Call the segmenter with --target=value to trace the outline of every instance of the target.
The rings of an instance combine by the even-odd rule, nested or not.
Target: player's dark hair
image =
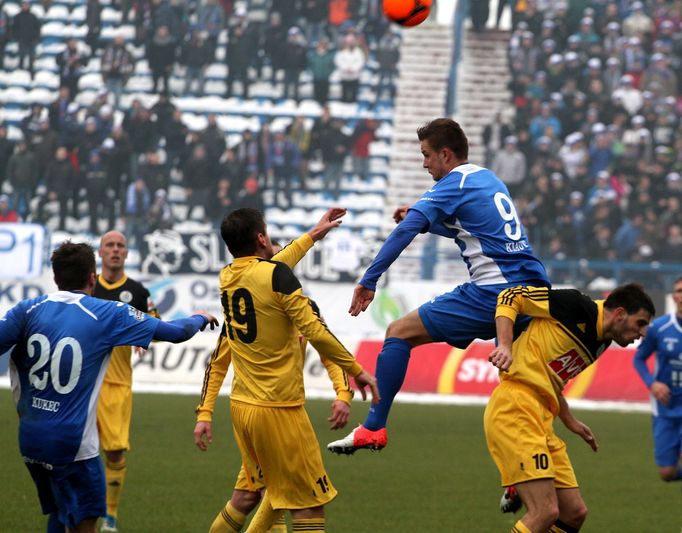
[[[656,313],[654,304],[649,296],[644,290],[642,286],[636,283],[632,283],[615,288],[609,295],[604,302],[604,307],[610,309],[615,309],[621,307],[625,309],[628,314],[636,314],[641,308],[648,312],[654,317]]]
[[[673,286],[678,284],[678,283],[682,282],[682,276],[680,276],[673,282]]]
[[[242,208],[234,211],[225,216],[221,224],[221,235],[231,254],[235,257],[241,257],[255,254],[257,247],[257,238],[258,234],[265,234],[266,228],[263,213],[253,208]]]
[[[468,158],[468,140],[461,127],[456,121],[448,118],[438,118],[417,129],[417,136],[420,141],[426,140],[434,151],[438,151],[444,148],[449,148],[456,155],[458,159],[466,161]]]
[[[59,245],[52,253],[51,260],[54,277],[55,282],[59,290],[79,290],[85,288],[91,273],[96,273],[96,268],[95,255],[92,247],[86,243],[74,243],[68,240]]]

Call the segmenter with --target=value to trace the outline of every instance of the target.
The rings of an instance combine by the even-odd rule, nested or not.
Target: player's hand
[[[511,348],[507,346],[500,345],[495,348],[491,353],[488,359],[492,364],[498,368],[503,371],[507,371],[513,362]]]
[[[212,423],[208,421],[200,421],[196,423],[194,431],[194,441],[196,446],[202,451],[206,451],[208,447],[208,444],[212,443]]]
[[[564,423],[568,429],[578,435],[596,452],[598,449],[598,445],[591,429],[587,425],[572,417],[572,421],[568,423],[565,420]]]
[[[396,223],[400,223],[405,217],[409,208],[409,205],[404,205],[399,207],[395,210],[393,214],[393,218]]]
[[[671,393],[670,389],[666,384],[659,381],[654,381],[650,387],[650,391],[655,398],[664,405],[668,405],[670,401],[671,397]]]
[[[330,429],[334,430],[339,429],[345,427],[348,421],[350,413],[350,405],[342,400],[335,400],[332,404],[332,415],[327,419],[330,423]]]
[[[347,211],[345,208],[335,207],[331,207],[327,211],[321,218],[317,224],[308,233],[314,242],[322,239],[334,228],[338,227],[342,222],[341,218],[345,215]]]
[[[353,316],[357,316],[361,312],[365,311],[373,299],[375,294],[375,291],[366,288],[361,285],[357,285],[354,291],[349,313]]]
[[[133,352],[139,357],[143,357],[145,354],[147,350],[145,348],[137,346],[134,346],[133,348]]]
[[[203,332],[206,328],[206,326],[210,326],[210,330],[214,330],[219,324],[218,320],[211,314],[204,311],[196,311],[192,314],[204,316],[209,322],[204,326],[199,329]]]
[[[375,377],[367,372],[368,371],[363,370],[360,374],[354,377],[357,386],[361,394],[362,399],[365,400],[367,396],[366,392],[365,387],[369,387],[372,394],[372,403],[375,404],[379,403],[380,399],[380,395]]]

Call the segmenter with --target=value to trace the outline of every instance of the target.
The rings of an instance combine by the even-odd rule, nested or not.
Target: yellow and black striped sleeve
[[[317,305],[311,299],[304,295],[299,281],[289,267],[282,263],[278,263],[272,273],[272,288],[275,296],[299,332],[304,335],[320,355],[339,365],[343,369],[354,376],[359,375],[363,370],[352,355],[334,335],[330,332],[320,314]]]
[[[496,310],[496,318],[501,317],[506,317],[515,322],[517,315],[522,314],[542,318],[551,318],[549,302],[549,289],[545,287],[534,287],[520,286],[503,290],[498,296]]]
[[[349,382],[347,373],[337,365],[324,357],[320,357],[321,361],[325,367],[336,393],[336,399],[344,402],[350,405],[354,394]]]
[[[300,261],[313,246],[314,242],[307,232],[285,246],[282,250],[273,256],[272,260],[278,261],[284,263],[288,266],[293,269],[296,264]]]
[[[212,421],[212,416],[215,406],[216,401],[231,362],[231,353],[224,327],[224,325],[204,374],[200,402],[194,411],[197,415],[197,422],[202,421]]]

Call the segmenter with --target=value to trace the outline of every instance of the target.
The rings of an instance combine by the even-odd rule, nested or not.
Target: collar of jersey
[[[122,286],[127,280],[127,275],[125,275],[119,280],[113,283],[110,283],[105,280],[101,274],[98,277],[98,282],[104,289],[111,290],[116,289]]]

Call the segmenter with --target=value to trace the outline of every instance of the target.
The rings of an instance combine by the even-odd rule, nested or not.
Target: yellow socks
[[[210,528],[209,533],[236,533],[240,532],[244,524],[246,517],[245,515],[232,506],[231,502],[229,500],[226,505],[216,517]]]
[[[267,532],[269,533],[287,533],[288,531],[285,520],[283,512],[279,519],[277,519]]]
[[[108,460],[105,461],[105,475],[107,487],[106,493],[107,515],[117,517],[120,498],[126,474],[127,467],[125,457],[119,462],[113,463]]]
[[[319,518],[296,518],[292,520],[294,532],[319,533],[324,533],[325,529],[325,517]]]
[[[284,516],[284,510],[274,510],[271,505],[269,496],[267,490],[266,490],[259,507],[256,513],[250,523],[246,533],[266,533],[274,523]]]
[[[511,530],[511,533],[532,533],[532,531],[524,525],[521,521],[522,520],[518,520]]]
[[[558,520],[550,527],[549,532],[552,533],[578,533],[579,529],[566,524],[560,520]]]

